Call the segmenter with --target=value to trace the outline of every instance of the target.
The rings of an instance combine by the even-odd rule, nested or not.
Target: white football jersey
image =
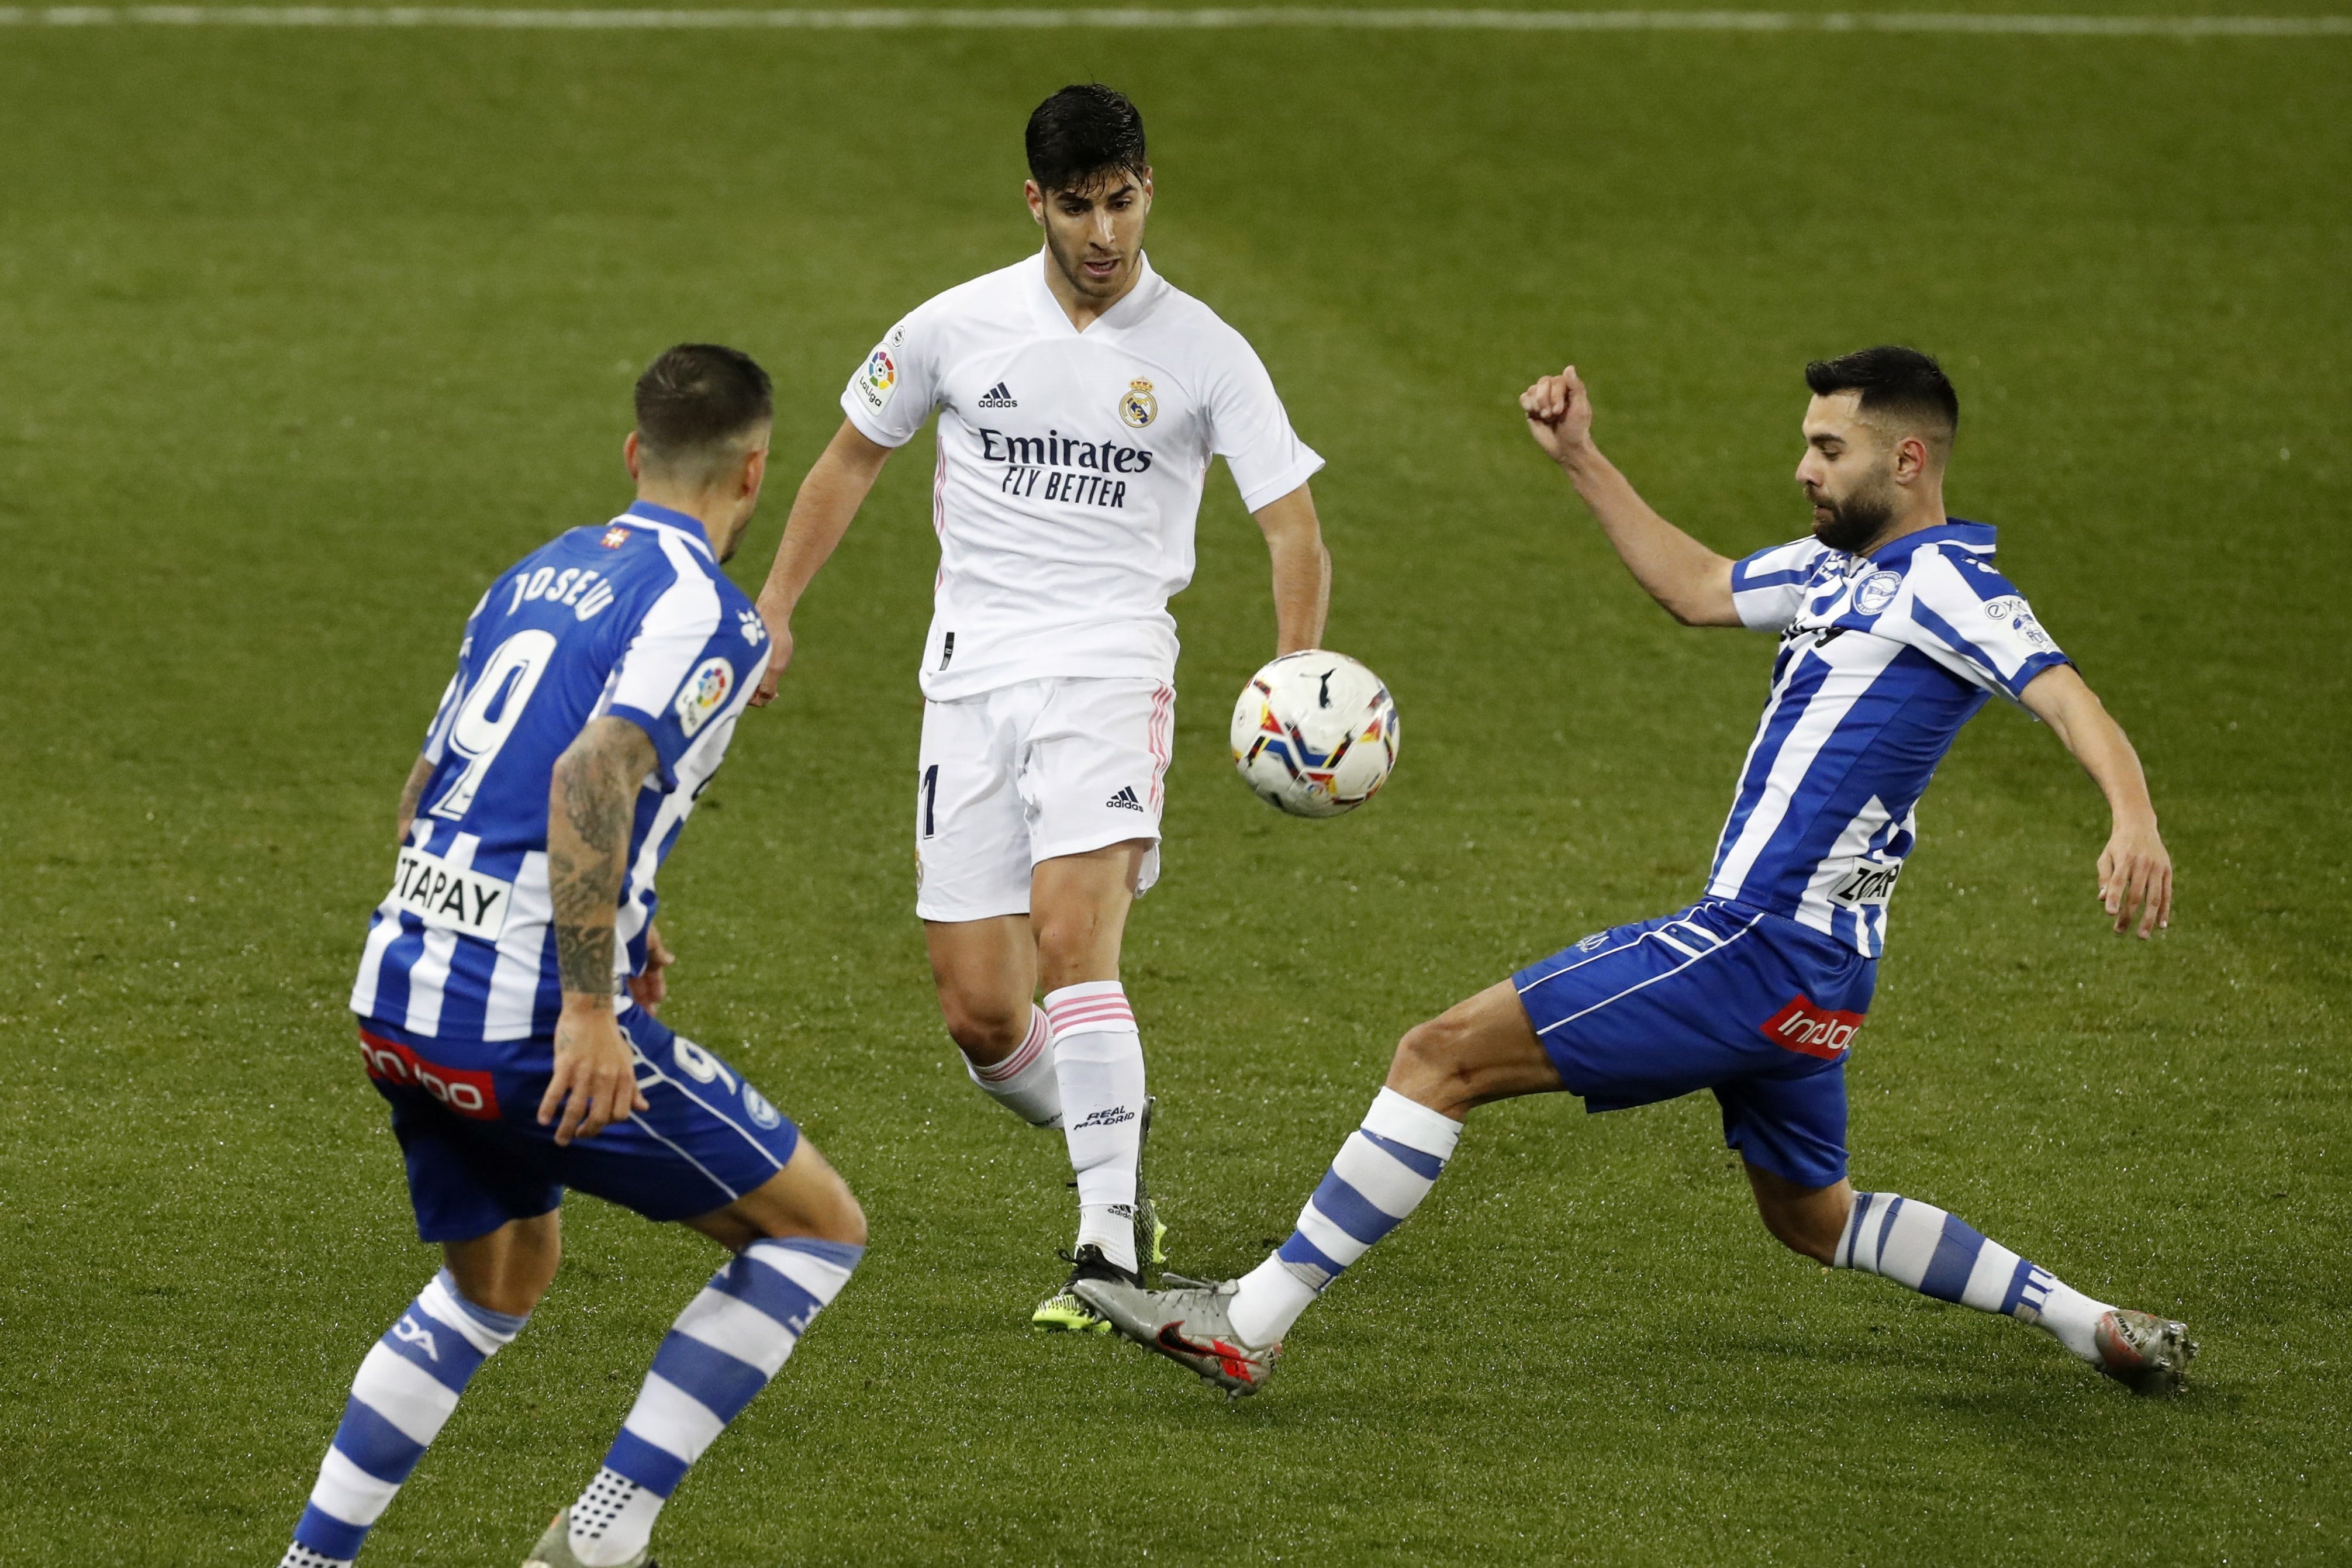
[[[1223,455],[1251,511],[1297,489],[1323,462],[1296,437],[1265,369],[1245,340],[1201,302],[1163,281],[1144,259],[1132,291],[1082,331],[1074,328],[1046,284],[1045,251],[935,296],[898,322],[850,380],[841,401],[848,418],[872,440],[896,448],[940,413],[933,512],[942,554],[920,679],[927,697],[952,701],[1022,680],[1052,677],[1140,676],[1172,683],[1179,642],[1166,602],[1192,579],[1197,512],[1211,458]]]

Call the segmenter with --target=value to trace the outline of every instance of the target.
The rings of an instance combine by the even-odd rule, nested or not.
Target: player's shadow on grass
[[[1979,1326],[1995,1331],[1983,1337],[1969,1333],[1968,1323],[1934,1322],[1912,1327],[1871,1323],[1862,1332],[1739,1332],[1711,1338],[1710,1359],[1720,1367],[1768,1372],[1775,1363],[1807,1363],[1826,1379],[1846,1367],[1866,1372],[1880,1389],[1911,1389],[1913,1401],[1947,1417],[1975,1418],[1993,1436],[2013,1430],[2021,1417],[2038,1413],[2057,1426],[2107,1408],[2193,1412],[2201,1416],[2236,1416],[2246,1405],[2245,1394],[2234,1386],[2203,1380],[2179,1394],[2163,1398],[2143,1398],[2077,1362],[2055,1344],[1997,1331],[2004,1325],[1990,1321]]]

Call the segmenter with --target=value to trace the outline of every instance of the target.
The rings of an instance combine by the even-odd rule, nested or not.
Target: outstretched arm
[[[1740,626],[1732,597],[1732,560],[1712,551],[1654,512],[1591,440],[1592,405],[1572,364],[1559,375],[1543,377],[1519,398],[1532,437],[1566,474],[1600,524],[1610,543],[1641,585],[1680,623],[1692,626]]]
[[[781,676],[793,656],[792,616],[811,581],[838,545],[894,448],[876,443],[846,419],[808,473],[796,494],[772,569],[757,602],[774,645],[752,706],[764,706],[772,700]]]
[[[561,1145],[589,1136],[648,1104],[635,1084],[633,1054],[618,1030],[614,1014],[614,921],[625,868],[635,799],[657,757],[651,737],[629,720],[607,716],[592,721],[554,763],[549,796],[548,870],[563,1001],[554,1040],[554,1071],[537,1114],[542,1126],[562,1116],[554,1140]]]
[[[1297,489],[1266,504],[1254,514],[1266,540],[1272,559],[1272,584],[1277,621],[1277,656],[1319,646],[1328,615],[1331,571],[1329,555],[1321,540],[1318,519],[1308,486],[1303,483]]]
[[[2073,666],[2052,666],[2027,684],[2021,695],[2021,703],[2051,727],[2100,787],[2112,809],[2112,834],[2098,860],[2099,896],[2117,934],[2130,934],[2137,915],[2137,935],[2143,939],[2168,925],[2172,901],[2172,864],[2159,835],[2156,816],[2140,762],[2126,736]]]

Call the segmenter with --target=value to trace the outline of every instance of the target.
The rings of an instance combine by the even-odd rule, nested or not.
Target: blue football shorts
[[[687,1218],[716,1209],[759,1187],[784,1166],[799,1142],[799,1130],[733,1067],[638,1008],[625,1008],[618,1023],[635,1057],[637,1085],[649,1107],[565,1147],[554,1143],[554,1124],[540,1126],[536,1113],[552,1075],[551,1038],[486,1043],[439,1040],[361,1019],[361,1047],[369,1078],[388,1103],[404,1160],[419,1237],[428,1243],[466,1240],[558,1207],[566,1187],[580,1189],[659,1222]]]
[[[1790,919],[1735,903],[1709,900],[1666,917],[1613,927],[1517,973],[1512,979],[1532,1026],[1568,1090],[1582,1098],[1589,1112],[1627,1109],[1710,1089],[1720,1104],[1726,1143],[1750,1163],[1807,1187],[1831,1185],[1845,1176],[1847,1110],[1843,1071],[1851,1040],[1864,1018],[1874,985],[1875,960]]]

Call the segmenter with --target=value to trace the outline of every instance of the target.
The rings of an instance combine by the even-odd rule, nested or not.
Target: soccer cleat
[[[583,1568],[580,1560],[569,1546],[570,1510],[568,1507],[558,1513],[523,1563],[521,1568]],[[620,1568],[658,1568],[651,1558],[648,1548],[639,1551]]]
[[[1075,1254],[1061,1255],[1074,1266],[1066,1284],[1040,1303],[1032,1314],[1031,1324],[1035,1331],[1052,1332],[1109,1332],[1112,1325],[1076,1293],[1076,1288],[1085,1280],[1110,1283],[1140,1289],[1140,1278],[1108,1263],[1096,1245],[1081,1246]]]
[[[1146,1095],[1139,1131],[1138,1163],[1133,1224],[1135,1250],[1141,1273],[1147,1276],[1164,1266],[1168,1260],[1164,1244],[1170,1229],[1161,1220],[1147,1186],[1145,1162],[1157,1096]]]
[[[1234,1282],[1188,1282],[1177,1288],[1153,1292],[1118,1279],[1075,1279],[1068,1289],[1132,1342],[1172,1359],[1235,1397],[1256,1394],[1268,1382],[1282,1348],[1280,1342],[1255,1350],[1244,1345],[1230,1325],[1229,1303],[1237,1288]]]
[[[2186,1324],[2135,1310],[2116,1309],[2103,1314],[2094,1329],[2094,1344],[2099,1354],[2099,1370],[2142,1394],[2168,1394],[2179,1391],[2187,1367],[2199,1350],[2197,1343],[2189,1337]]]

